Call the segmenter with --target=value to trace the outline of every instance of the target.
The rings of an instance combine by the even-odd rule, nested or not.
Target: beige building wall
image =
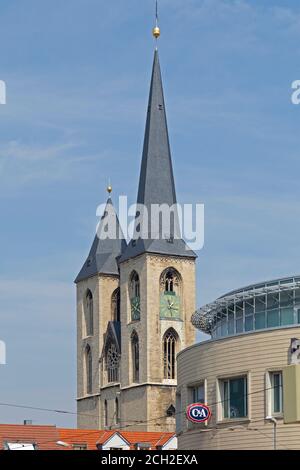
[[[137,424],[136,429],[153,430],[165,429],[173,431],[175,427],[175,418],[168,418],[162,419],[171,403],[175,406],[175,396],[176,380],[164,380],[163,350],[163,337],[166,331],[171,327],[178,333],[177,352],[195,342],[195,331],[190,322],[189,318],[190,312],[195,311],[195,260],[158,255],[144,254],[121,264],[120,270],[122,351],[121,368],[122,422],[151,421],[151,423]],[[172,266],[180,273],[182,280],[182,316],[181,320],[160,320],[160,277],[163,271]],[[131,308],[129,294],[129,280],[134,269],[140,278],[141,317],[139,321],[131,322]],[[132,374],[131,334],[136,331],[139,337],[140,357],[140,379],[138,385],[133,383]],[[155,417],[161,417],[155,425]]]
[[[177,424],[177,431],[179,435],[179,449],[185,450],[204,449],[273,449],[273,425],[263,419],[269,414],[269,396],[267,376],[269,371],[281,371],[288,363],[288,355],[291,337],[300,337],[300,327],[288,327],[279,329],[243,334],[238,336],[204,342],[190,347],[180,353],[177,358],[178,373],[177,406],[178,417]],[[238,419],[221,420],[220,396],[218,392],[218,383],[219,379],[246,375],[248,379],[248,418]],[[201,383],[205,382],[206,390],[206,402],[211,407],[212,417],[208,425],[189,423],[185,416],[186,407],[191,401],[191,387]],[[277,417],[277,449],[300,449],[300,424],[287,425],[283,423],[282,417]]]
[[[128,426],[129,429],[175,431],[175,418],[166,417],[166,412],[170,405],[175,405],[177,380],[164,380],[163,338],[166,331],[172,327],[178,335],[177,352],[195,342],[195,330],[190,323],[190,313],[195,310],[195,261],[184,258],[144,254],[121,264],[120,271],[120,280],[117,276],[99,275],[77,284],[77,366],[78,388],[77,392],[78,412],[78,428],[105,428],[104,403],[107,401],[108,427]],[[111,304],[112,295],[120,285],[121,302],[121,349],[120,384],[107,384],[105,364],[102,354],[105,333],[109,321],[113,320]],[[160,320],[160,277],[164,270],[170,267],[176,268],[182,278],[181,293],[181,320]],[[130,276],[134,269],[140,278],[141,320],[132,322],[129,286]],[[133,330],[137,332],[139,339],[139,351],[140,375],[138,384],[133,383],[131,337]],[[85,298],[88,289],[93,293],[94,321],[93,335],[87,337],[85,321]],[[85,356],[87,344],[92,349],[93,388],[91,394],[87,394],[87,378]],[[116,423],[116,397],[119,401],[120,415],[120,423]]]
[[[104,338],[108,322],[112,320],[111,301],[112,294],[119,285],[119,280],[117,276],[99,275],[77,283],[77,388],[78,428],[99,428],[103,419],[102,415],[101,394],[101,385],[105,380],[100,362]],[[93,296],[93,335],[87,336],[85,312],[85,298],[88,290],[90,290]],[[87,380],[85,354],[87,345],[91,348],[92,354],[92,367],[93,377],[91,394],[87,394]]]

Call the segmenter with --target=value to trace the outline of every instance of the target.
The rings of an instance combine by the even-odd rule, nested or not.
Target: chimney
[[[23,425],[24,423],[24,426],[32,425],[33,421],[32,423],[32,420],[24,420]]]

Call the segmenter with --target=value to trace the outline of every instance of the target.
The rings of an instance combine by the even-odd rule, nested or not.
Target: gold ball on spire
[[[112,192],[112,186],[109,184],[107,188],[108,195],[109,194],[113,193]]]
[[[157,26],[153,28],[153,35],[157,40],[160,36],[161,32],[160,33],[160,28]]]

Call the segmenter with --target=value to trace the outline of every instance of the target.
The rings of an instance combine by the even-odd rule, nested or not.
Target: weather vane
[[[156,0],[156,24],[154,28],[153,29],[153,36],[154,36],[156,40],[160,37],[160,29],[158,23],[158,0]]]

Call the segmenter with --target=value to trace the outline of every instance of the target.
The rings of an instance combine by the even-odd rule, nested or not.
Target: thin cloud
[[[3,182],[1,190],[22,185],[30,184],[33,181],[37,180],[42,183],[46,181],[55,181],[73,178],[74,176],[79,174],[80,170],[89,163],[99,160],[102,157],[98,155],[86,155],[79,153],[80,144],[70,143],[64,143],[44,145],[31,145],[16,141],[11,141],[0,145],[0,175]]]

